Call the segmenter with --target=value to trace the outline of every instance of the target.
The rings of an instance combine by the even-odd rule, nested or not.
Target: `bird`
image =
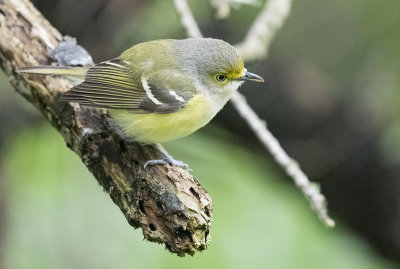
[[[240,55],[232,46],[223,40],[210,38],[189,38],[185,39],[164,39],[145,42],[137,44],[123,52],[120,56],[88,67],[78,66],[43,66],[25,67],[17,71],[21,73],[29,73],[51,75],[59,75],[69,78],[74,82],[75,86],[61,95],[60,101],[76,103],[84,106],[106,108],[125,138],[145,144],[155,144],[162,154],[162,159],[148,160],[144,166],[168,163],[175,166],[188,168],[187,164],[173,158],[160,144],[189,135],[207,124],[224,106],[236,90],[246,81],[264,82],[263,78],[253,73],[248,72]]]

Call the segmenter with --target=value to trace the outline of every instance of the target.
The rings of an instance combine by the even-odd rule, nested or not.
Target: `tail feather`
[[[71,80],[74,84],[78,84],[82,82],[85,78],[86,73],[88,69],[89,68],[81,67],[59,66],[35,66],[31,67],[25,67],[17,70],[18,73],[36,74],[51,75],[58,75],[63,76]]]

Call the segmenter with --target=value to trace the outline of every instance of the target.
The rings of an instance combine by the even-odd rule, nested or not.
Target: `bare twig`
[[[103,110],[59,102],[57,97],[71,87],[70,83],[59,78],[27,75],[22,76],[14,72],[16,68],[51,63],[47,52],[57,47],[62,38],[61,34],[41,15],[28,0],[0,0],[0,66],[9,77],[9,80],[19,94],[35,106],[60,133],[64,138],[68,146],[80,157],[99,183],[110,196],[114,203],[118,205],[129,223],[136,228],[141,228],[146,239],[160,243],[164,243],[169,250],[180,255],[193,254],[206,248],[210,240],[209,233],[211,222],[211,198],[197,180],[187,170],[171,166],[154,166],[144,169],[143,165],[147,160],[159,158],[160,153],[152,146],[145,146],[123,140],[111,125],[108,117]]]
[[[196,38],[202,37],[202,34],[200,30],[188,5],[186,0],[174,0],[175,7],[179,14],[181,18],[181,22],[184,27],[187,31],[187,35],[190,37],[198,37]]]
[[[216,12],[215,13],[215,18],[218,20],[223,20],[229,17],[231,11],[231,7],[235,8],[239,8],[239,6],[244,5],[249,5],[258,6],[259,4],[259,0],[210,0],[210,4],[212,5]]]
[[[216,11],[215,15],[216,19],[221,20],[225,19],[229,16],[230,12],[230,9],[229,0],[211,0],[210,2]]]
[[[268,0],[264,7],[250,28],[243,42],[239,43],[235,47],[245,61],[250,61],[260,59],[266,57],[268,52],[269,47],[276,33],[281,27],[289,14],[291,6],[291,0]]]
[[[267,128],[265,123],[260,119],[246,101],[245,97],[236,91],[231,100],[235,108],[252,129],[257,136],[276,161],[294,181],[296,185],[300,188],[305,196],[310,200],[311,206],[317,213],[320,219],[329,227],[334,227],[335,223],[327,214],[326,200],[316,185],[312,183],[302,171],[297,163],[288,156],[275,137],[270,132]],[[267,56],[268,49],[276,33],[284,23],[290,11],[291,4],[291,0],[269,0],[253,24],[248,32],[245,41],[235,46],[245,60],[249,61],[262,58]],[[190,28],[199,29],[185,0],[178,0],[183,3],[188,8],[183,12],[178,12],[181,16],[192,22],[190,25],[183,24],[189,34],[191,32]],[[200,35],[188,35],[192,37],[199,37]]]
[[[335,225],[334,221],[327,215],[326,202],[325,197],[321,194],[319,189],[316,185],[311,183],[307,177],[300,168],[297,162],[290,158],[281,146],[278,141],[267,128],[265,123],[260,119],[247,103],[243,95],[237,92],[232,96],[231,100],[241,116],[246,119],[247,122],[262,143],[268,150],[276,161],[294,181],[297,186],[301,189],[304,194],[310,201],[312,207],[317,213],[319,217],[327,226],[332,227]]]

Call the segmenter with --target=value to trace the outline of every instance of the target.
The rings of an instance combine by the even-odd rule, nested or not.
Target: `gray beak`
[[[243,80],[259,82],[264,82],[264,79],[261,77],[253,73],[248,72],[246,71],[245,75],[239,78],[238,80]]]

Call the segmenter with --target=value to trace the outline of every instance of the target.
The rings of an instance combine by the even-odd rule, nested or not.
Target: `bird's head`
[[[255,74],[248,72],[245,67],[241,57],[231,45],[221,40],[206,38],[189,38],[191,39],[176,40],[173,46],[173,50],[183,71],[194,83],[211,91],[225,91],[232,92],[238,88],[243,82],[247,80],[259,82],[264,82],[263,78]]]

